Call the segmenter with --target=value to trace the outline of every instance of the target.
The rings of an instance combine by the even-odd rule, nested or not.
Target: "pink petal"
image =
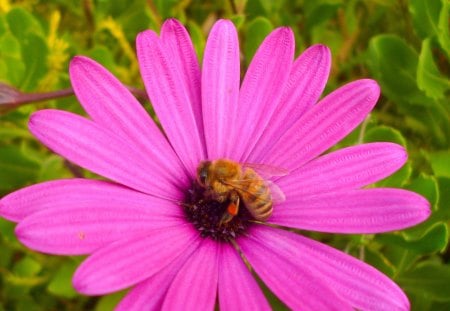
[[[165,206],[173,205],[169,208],[165,207],[164,212],[168,215],[175,216],[179,214],[179,208],[168,202],[160,200],[142,193],[137,192],[123,186],[105,181],[73,178],[75,179],[65,179],[45,182],[26,187],[7,195],[0,200],[0,215],[9,220],[16,222],[22,221],[26,217],[34,213],[51,208],[55,208],[83,206],[88,206],[113,203],[125,205],[130,200],[139,200],[148,204],[161,204],[165,203]]]
[[[331,52],[327,46],[318,44],[310,47],[301,54],[293,64],[288,81],[284,90],[281,100],[282,105],[278,106],[276,111],[282,112],[285,117],[294,121],[317,102],[325,87],[329,75],[331,64]]]
[[[246,236],[241,236],[237,241],[249,263],[264,282],[290,309],[297,310],[353,310],[348,303],[337,296],[333,288],[329,286],[321,276],[310,269],[310,265],[306,264],[288,251],[291,247],[284,239],[276,234],[277,229],[263,227],[261,230],[258,226]],[[265,241],[260,237],[266,234],[267,229],[275,235],[269,238]]]
[[[200,160],[205,158],[205,153],[200,131],[199,133],[199,127],[196,123],[196,117],[193,106],[195,106],[190,95],[197,91],[190,91],[186,88],[191,86],[184,82],[190,78],[183,75],[186,73],[180,71],[179,62],[171,60],[172,51],[167,49],[167,47],[153,31],[146,31],[139,34],[136,41],[137,47],[137,51],[142,77],[155,111],[173,148],[191,176],[195,174],[197,166]]]
[[[282,95],[283,90],[288,80],[293,60],[295,43],[293,33],[291,29],[286,27],[282,27],[275,30],[266,38],[258,49],[251,63],[243,81],[239,96],[239,103],[237,113],[237,118],[234,125],[237,130],[234,133],[234,146],[231,158],[245,161],[249,153],[263,132],[269,121]]]
[[[201,75],[200,66],[192,42],[188,33],[184,26],[176,19],[170,18],[163,23],[161,30],[161,40],[166,47],[166,51],[171,54],[171,60],[175,63],[178,68],[178,72],[182,73],[179,78],[183,81],[180,82],[184,84],[184,88],[187,92],[191,102],[196,124],[198,128],[203,145],[205,145],[204,136],[200,133],[204,133],[202,116],[201,89]]]
[[[380,89],[376,82],[368,79],[364,79],[350,83],[340,88],[327,96],[314,106],[299,119],[290,129],[285,132],[272,148],[266,149],[255,162],[270,164],[282,167],[292,171],[314,158],[332,146],[339,141],[354,129],[366,116],[373,108],[379,96]]]
[[[214,25],[209,35],[205,49],[203,62],[202,83],[203,120],[208,154],[208,158],[213,159],[226,157],[230,157],[234,143],[230,138],[230,134],[236,130],[236,115],[238,100],[240,76],[239,44],[236,30],[231,21],[223,20],[219,20]]]
[[[48,109],[36,112],[31,117],[29,123],[30,131],[44,144],[58,154],[75,163],[98,174],[140,191],[162,197],[177,199],[182,195],[177,188],[187,184],[186,177],[181,172],[176,175],[171,174],[168,168],[171,163],[164,165],[154,162],[134,146],[112,132],[101,127],[94,122],[68,112]]]
[[[160,310],[164,301],[164,298],[170,285],[182,266],[184,265],[198,245],[192,245],[177,258],[175,259],[173,263],[162,269],[162,270],[151,277],[140,283],[130,290],[122,301],[116,306],[115,311],[130,311],[153,310]]]
[[[340,233],[377,233],[403,229],[416,225],[429,217],[431,211],[428,201],[416,193],[400,189],[379,188],[375,189],[352,190],[314,195],[287,201],[275,207],[273,214],[269,221],[276,224],[314,231]]]
[[[213,310],[215,305],[218,281],[218,257],[219,251],[217,242],[208,238],[202,240],[200,247],[194,252],[179,271],[168,291],[163,304],[162,310]]]
[[[286,196],[290,200],[294,200],[302,197],[306,195],[319,194],[339,190],[360,188],[378,181],[390,175],[401,167],[407,161],[407,155],[406,151],[402,146],[391,143],[369,143],[361,145],[345,148],[322,156],[308,163],[277,181],[277,185],[281,188]]]
[[[175,175],[179,175],[183,167],[170,145],[166,139],[142,106],[135,98],[115,77],[99,64],[89,58],[83,57],[76,57],[71,61],[70,68],[70,74],[72,85],[77,96],[84,108],[96,123],[120,136],[125,140],[134,145],[158,166],[165,167],[168,173]]]
[[[331,65],[331,54],[329,49],[323,45],[314,45],[303,52],[293,64],[288,80],[284,89],[280,103],[277,107],[263,133],[247,161],[251,162],[259,156],[263,150],[268,148],[274,144],[284,132],[290,128],[299,118],[317,102],[322,93],[327,81]]]
[[[221,244],[221,254],[219,260],[219,298],[220,310],[272,310],[268,302],[248,268],[246,266],[236,250],[228,244]]]
[[[184,224],[182,209],[170,202],[137,192],[129,191],[122,191],[122,197],[117,197],[120,192],[113,192],[109,198],[100,198],[96,193],[91,197],[85,197],[84,200],[60,202],[52,207],[33,214],[22,220],[16,228],[16,235],[23,244],[32,249],[42,252],[54,254],[73,255],[88,254],[101,247],[118,240],[144,234],[154,229],[171,230],[166,228]]]
[[[256,244],[264,244],[274,253],[296,263],[300,266],[305,267],[324,282],[335,292],[355,308],[361,310],[409,310],[409,302],[402,290],[389,278],[374,268],[349,255],[323,244],[288,231],[259,226],[254,228],[251,236],[251,243],[245,240],[246,248]],[[265,262],[269,262],[265,257]]]
[[[73,283],[76,290],[81,293],[89,295],[100,295],[109,293],[129,287],[138,283],[152,276],[170,264],[187,249],[192,244],[197,243],[198,239],[198,232],[189,224],[168,228],[163,230],[155,229],[143,236],[127,238],[113,243],[98,250],[85,260],[77,270],[73,278]]]

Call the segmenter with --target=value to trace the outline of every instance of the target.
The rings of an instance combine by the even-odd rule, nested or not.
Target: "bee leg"
[[[219,226],[223,224],[225,224],[229,222],[233,219],[233,217],[237,215],[239,211],[240,198],[239,197],[236,192],[232,192],[230,195],[230,202],[225,213],[223,215],[220,221]]]

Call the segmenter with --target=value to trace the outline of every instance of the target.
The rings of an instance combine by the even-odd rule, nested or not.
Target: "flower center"
[[[200,231],[202,237],[209,237],[215,240],[227,242],[244,233],[250,224],[249,220],[254,219],[243,205],[242,205],[237,214],[229,220],[224,221],[224,218],[230,205],[230,199],[220,202],[212,197],[205,188],[199,185],[197,181],[194,181],[192,186],[188,191],[183,205],[187,219]]]

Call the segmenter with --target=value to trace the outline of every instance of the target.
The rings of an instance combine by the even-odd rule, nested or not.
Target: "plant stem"
[[[50,92],[42,93],[22,93],[12,104],[16,105],[20,105],[35,102],[43,101],[48,100],[65,97],[73,95],[74,93],[72,88],[66,88],[68,89],[64,89]]]
[[[74,91],[72,88],[68,88],[55,91],[39,93],[24,93],[8,85],[2,84],[0,90],[0,108],[7,110],[17,108],[23,105],[42,101],[55,99],[74,95]],[[148,101],[148,97],[145,90],[139,89],[133,87],[127,86],[127,89],[141,102]]]

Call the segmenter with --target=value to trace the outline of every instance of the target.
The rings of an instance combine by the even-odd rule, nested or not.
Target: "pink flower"
[[[160,37],[152,31],[142,32],[137,39],[137,50],[143,81],[165,134],[163,134],[144,109],[122,84],[100,65],[86,57],[77,57],[70,63],[70,75],[74,90],[90,119],[59,110],[43,110],[33,114],[29,124],[30,130],[43,144],[67,159],[110,180],[68,179],[41,183],[14,192],[0,200],[0,215],[18,223],[16,233],[20,241],[30,248],[45,253],[65,255],[89,255],[74,274],[73,283],[78,292],[90,295],[100,295],[133,287],[118,306],[118,310],[176,309],[191,310],[213,310],[217,295],[221,310],[253,310],[270,308],[261,290],[236,249],[237,246],[260,279],[290,308],[306,310],[404,310],[409,309],[408,299],[396,284],[374,268],[340,251],[287,230],[281,230],[280,226],[324,232],[345,233],[377,233],[406,228],[425,220],[430,214],[429,203],[422,197],[406,190],[383,188],[363,188],[395,172],[406,162],[407,154],[401,146],[391,143],[370,143],[347,148],[321,155],[355,128],[373,108],[379,96],[379,88],[375,81],[364,79],[347,84],[317,102],[326,82],[330,67],[330,51],[323,45],[312,46],[293,62],[294,38],[291,29],[282,27],[273,31],[260,46],[240,87],[239,49],[236,30],[231,22],[222,19],[214,25],[208,38],[201,71],[187,31],[174,19],[164,22]],[[245,208],[227,224],[216,223],[227,204],[205,199],[196,179],[197,168],[202,160],[222,158],[281,167],[289,171],[288,175],[273,180],[285,195],[286,201],[273,205],[273,213],[266,224],[247,221]]]

